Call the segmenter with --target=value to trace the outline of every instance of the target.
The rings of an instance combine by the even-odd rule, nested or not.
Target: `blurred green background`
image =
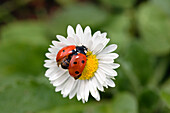
[[[170,113],[170,0],[0,0],[0,113],[81,113]],[[71,100],[62,97],[61,93],[55,93],[55,89],[44,75],[46,69],[43,66],[45,58],[45,55],[52,40],[56,40],[55,35],[58,34],[66,36],[66,29],[68,25],[72,25],[75,28],[77,24],[81,24],[84,29],[88,24],[92,29],[93,33],[98,30],[108,33],[108,37],[111,39],[110,44],[114,43],[118,44],[118,50],[115,51],[121,56],[116,60],[121,66],[117,69],[118,75],[116,78],[116,87],[114,88],[105,89],[105,92],[100,92],[101,96],[101,101],[97,102],[90,96],[88,103],[84,104],[75,98]]]

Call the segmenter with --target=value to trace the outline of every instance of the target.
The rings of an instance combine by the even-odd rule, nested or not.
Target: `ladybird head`
[[[84,50],[85,51],[87,51],[87,49],[83,44],[82,47]]]
[[[85,55],[86,55],[87,51],[87,48],[83,45],[81,46],[76,46],[76,52],[81,53]]]

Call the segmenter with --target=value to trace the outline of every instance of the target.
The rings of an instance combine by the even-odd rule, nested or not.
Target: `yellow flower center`
[[[86,65],[83,71],[81,76],[79,78],[80,80],[84,80],[89,79],[93,77],[95,72],[98,68],[98,59],[96,59],[96,55],[93,55],[91,51],[88,51],[86,55],[87,55],[87,58]]]

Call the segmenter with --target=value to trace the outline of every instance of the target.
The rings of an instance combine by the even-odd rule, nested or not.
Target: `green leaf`
[[[170,17],[162,10],[157,6],[148,2],[149,3],[144,4],[140,6],[138,11],[137,13],[137,17],[139,25],[139,28],[143,43],[144,46],[143,46],[148,52],[153,54],[160,55],[160,56],[168,54],[170,51],[170,35],[169,28],[170,30],[170,25],[169,20],[170,22]]]
[[[73,4],[78,1],[76,0],[54,0],[61,5],[65,6]]]
[[[46,29],[44,25],[38,21],[24,21],[22,22],[16,22],[9,24],[4,27],[3,28],[1,32],[2,43],[3,42],[9,43],[13,42],[22,43],[30,45],[39,46],[45,46],[43,45],[47,44],[46,33],[45,31]]]
[[[76,104],[72,105],[65,105],[58,107],[57,106],[52,109],[41,111],[37,113],[81,113],[83,111],[84,107],[82,104]]]
[[[107,100],[102,100],[99,102],[95,102],[91,103],[84,107],[84,108],[83,112],[90,113],[114,113],[112,112],[112,108],[111,103],[112,105],[111,101]]]
[[[45,110],[38,112],[39,113],[83,113],[81,112],[85,113],[83,112],[88,113],[112,113],[111,101],[106,100],[102,100],[102,102],[97,102],[93,101],[93,102],[91,101],[84,104],[82,102],[78,103],[79,102],[72,104],[65,105],[59,106],[57,106],[51,109]]]
[[[157,106],[158,106],[159,98],[158,93],[157,95],[158,92],[152,89],[148,89],[146,88],[140,93],[139,100],[139,104],[140,108],[139,108],[142,113],[150,113],[154,112]]]
[[[135,97],[129,93],[121,93],[117,94],[113,101],[112,108],[112,113],[138,113],[138,108],[137,101]]]
[[[68,99],[66,99],[62,98],[61,94],[57,93],[54,92],[54,88],[48,87],[50,86],[37,81],[36,79],[31,79],[27,77],[26,76],[24,81],[24,79],[21,79],[17,81],[13,81],[13,84],[9,84],[5,89],[1,90],[0,91],[0,106],[1,112],[6,113],[27,113],[41,111],[43,110],[52,108],[56,106],[61,106],[75,103],[75,101],[74,100],[68,101]]]
[[[105,32],[106,31],[108,33],[108,37],[112,40],[109,42],[113,44],[114,43],[118,44],[118,50],[124,51],[127,48],[131,41],[131,37],[129,32],[130,26],[130,20],[129,16],[125,13],[122,14],[116,15],[115,14],[112,18],[111,22],[103,28]]]
[[[49,30],[50,33],[52,33],[52,35],[61,34],[65,36],[66,36],[66,30],[68,25],[76,26],[77,24],[81,24],[82,26],[86,26],[88,25],[93,28],[94,27],[98,27],[100,26],[107,20],[108,14],[106,11],[102,10],[95,6],[91,4],[76,4],[65,8],[64,10],[58,12],[57,11],[55,15],[49,23],[47,23]]]
[[[100,0],[100,1],[108,6],[112,6],[120,8],[129,8],[133,6],[135,2],[135,0]]]
[[[131,66],[133,71],[140,81],[141,84],[143,85],[147,85],[149,79],[153,77],[153,74],[154,70],[153,69],[154,65],[153,67],[154,58],[151,57],[143,48],[142,44],[138,41],[134,41],[129,47],[126,53],[125,54],[125,61],[129,62]],[[125,73],[130,74],[132,73],[128,73],[127,72]]]
[[[7,75],[19,73],[23,75],[39,75],[44,70],[43,66],[44,58],[45,60],[45,55],[44,55],[47,50],[48,45],[48,41],[46,39],[45,30],[43,26],[37,22],[36,23],[34,22],[27,21],[23,22],[18,22],[10,24],[2,28],[1,36],[0,53],[0,71],[2,75]]]
[[[148,83],[148,87],[152,88],[156,87],[154,88],[157,88],[166,75],[166,70],[167,72],[169,61],[168,63],[169,59],[168,57],[166,58],[167,57],[160,59],[158,59],[160,60],[156,62],[156,65],[154,70],[154,74],[153,74],[151,78],[150,76],[150,81]]]
[[[162,100],[166,103],[166,105],[170,110],[170,79],[168,80],[167,80],[165,84],[162,86],[161,91],[161,96]]]
[[[25,80],[23,79],[25,78],[18,76],[15,75],[11,76],[4,76],[0,75],[0,91],[1,91],[9,87],[9,86],[13,86],[14,85],[19,81]]]
[[[164,10],[164,12],[168,13],[170,16],[170,0],[162,0],[164,1],[160,0],[152,0],[152,2],[163,10]]]

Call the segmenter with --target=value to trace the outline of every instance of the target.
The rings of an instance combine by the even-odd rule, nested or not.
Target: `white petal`
[[[100,75],[102,74],[98,72],[100,71],[97,71],[95,74],[96,79],[101,83],[99,84],[103,84],[104,82],[104,81],[101,77]]]
[[[76,94],[79,87],[77,86],[79,86],[79,82],[81,81],[77,80],[74,82],[74,84],[69,95],[69,99],[72,99],[75,95]]]
[[[73,37],[74,34],[75,36],[74,28],[73,30],[72,26],[69,25],[67,29],[68,38],[69,37]]]
[[[76,28],[76,35],[80,38],[84,37],[83,36],[83,30],[80,24],[78,24]]]
[[[89,84],[88,82],[90,92],[93,97],[96,98],[96,95],[95,90],[91,81],[89,80],[88,79]]]
[[[100,100],[100,96],[98,91],[96,87],[94,87],[92,82],[90,78],[89,83],[89,89],[91,93],[91,94],[98,102]]]
[[[93,44],[91,48],[89,48],[93,51],[98,45],[102,44],[103,45],[102,50],[104,48],[107,40],[107,38],[102,38],[102,36],[100,32],[96,32],[93,36],[92,38]]]
[[[54,61],[49,59],[48,60],[44,60],[45,63],[54,63]]]
[[[77,92],[77,100],[80,101],[81,99],[81,97],[79,92]]]
[[[51,53],[47,53],[45,54],[47,58],[54,60],[55,60],[56,56],[56,55]]]
[[[73,37],[67,37],[67,39],[71,44],[72,45],[76,45],[76,43]]]
[[[105,83],[102,85],[107,88],[108,88],[108,86],[105,80]]]
[[[90,49],[91,51],[95,50],[98,45],[102,44],[102,43],[101,39],[100,41],[101,37],[97,37],[93,39],[92,40],[93,44]]]
[[[104,89],[102,85],[103,84],[100,84],[95,75],[92,79],[93,82],[100,91],[104,91]]]
[[[91,31],[90,27],[88,25],[85,29],[84,33],[84,37],[82,39],[82,43],[81,41],[82,45],[83,45],[87,47],[88,48],[89,41],[92,40]]]
[[[53,54],[54,54],[58,53],[59,49],[60,48],[48,48],[48,51],[52,53]]]
[[[83,101],[84,99],[85,101],[85,80],[81,80],[81,83],[82,81],[79,91],[80,89],[80,95]]]
[[[107,39],[104,41],[103,42],[104,47],[107,45],[110,40],[111,39]]]
[[[116,53],[111,53],[108,55],[112,56],[113,59],[115,59],[119,57],[120,56]]]
[[[92,40],[88,40],[88,42],[86,46],[90,51],[93,44]]]
[[[58,46],[58,43],[60,42],[53,40],[52,43],[54,46]]]
[[[68,79],[69,75],[68,71],[67,73],[64,74],[58,78],[54,81],[53,86],[57,86],[63,83]]]
[[[109,76],[113,76],[113,77],[117,76],[117,72],[114,70],[113,69],[113,74]]]
[[[83,30],[80,24],[78,24],[76,28],[76,35],[77,37],[76,38],[78,43],[77,44],[78,46],[82,45],[82,40],[84,40],[84,35]]]
[[[92,38],[95,38],[101,35],[101,33],[102,32],[98,31],[94,33]]]
[[[61,42],[56,41],[52,41],[52,44],[57,48],[66,46],[67,45]]]
[[[45,72],[45,76],[48,77],[53,76],[51,75],[59,70],[60,69],[56,68],[50,68]]]
[[[54,75],[50,77],[49,80],[52,81],[59,78],[61,76],[67,72],[63,70],[60,70],[56,72],[53,74]]]
[[[89,93],[89,85],[87,84],[89,84],[88,80],[85,80],[85,101],[87,102],[88,101]]]
[[[99,64],[99,67],[102,71],[111,76],[117,76],[117,73],[115,73],[116,71],[109,67],[103,64]]]
[[[55,92],[58,92],[62,90],[64,86],[64,84],[60,84],[62,85],[56,87],[55,90]]]
[[[90,79],[93,86],[93,87],[97,88],[97,84],[95,80],[94,81],[94,77],[93,77]]]
[[[64,86],[65,88],[65,83],[64,82],[58,86],[56,86],[55,91],[55,92],[59,92],[59,91],[63,90]]]
[[[50,77],[56,76],[57,72],[58,73],[60,72],[57,70],[52,72],[50,72],[52,73],[45,76],[50,78],[52,78]]]
[[[77,93],[77,97],[78,101],[82,99],[82,97],[81,92],[82,94],[81,89],[83,85],[84,85],[82,81],[83,80],[81,80],[78,87],[79,87]]]
[[[61,42],[65,44],[66,41],[67,43],[67,40],[64,36],[58,35],[56,35],[56,38]]]
[[[98,55],[103,49],[106,45],[106,43],[104,42],[100,45],[102,45],[99,51],[96,52],[96,55]],[[107,41],[107,43],[108,43],[108,42]]]
[[[96,76],[97,80],[100,80],[100,82],[103,86],[105,79],[106,81],[106,75],[99,67],[97,71],[98,76]]]
[[[117,69],[119,66],[120,68],[120,64],[114,63],[110,64],[110,65],[112,69]]]
[[[69,77],[64,89],[62,90],[63,92],[63,97],[67,97],[71,90],[75,81],[73,77],[69,76],[71,77]]]
[[[95,88],[96,92],[95,90],[96,96],[95,100],[96,99],[98,102],[100,100],[100,96],[98,90],[97,89],[98,85],[97,87],[97,81],[96,83],[95,79],[90,79],[91,83],[92,83],[94,88]]]
[[[86,100],[82,99],[82,102],[85,103],[85,101]]]
[[[97,93],[97,97],[96,100],[99,101],[100,101],[100,95],[98,91],[95,93]]]
[[[101,43],[103,44],[102,51],[103,49],[107,44],[110,40],[111,39],[103,38],[103,35],[99,35],[96,39],[95,37],[95,40],[92,40],[95,42],[96,46]]]
[[[50,62],[46,62],[48,61],[46,59],[45,62],[44,67],[50,68],[51,67],[57,67],[57,65],[55,61],[54,60],[50,60]]]
[[[115,87],[115,84],[111,79],[107,78],[106,80],[107,84],[111,87]]]
[[[86,37],[88,38],[92,37],[91,36],[91,30],[89,26],[87,26],[84,31],[84,34],[88,34],[90,37]]]
[[[117,49],[117,45],[115,44],[113,44],[108,46],[100,53],[104,54],[102,53],[109,53],[115,51]]]
[[[106,38],[107,34],[106,32],[102,33],[101,36],[102,38]]]
[[[93,54],[95,54],[102,50],[103,46],[104,45],[100,43],[100,44],[97,45],[93,51]]]
[[[104,60],[105,59],[102,59],[98,60],[98,63],[101,64],[111,64],[115,61],[113,59],[109,59],[108,61],[108,59]]]
[[[80,37],[79,37],[76,35],[74,35],[74,40],[76,45],[80,46]]]
[[[69,42],[68,41],[65,37],[60,35],[56,35],[57,39],[63,43],[67,45],[68,45],[71,43]]]
[[[77,97],[78,101],[81,100],[80,90],[82,82],[80,81],[82,80],[79,80],[79,84],[77,86]]]
[[[104,60],[112,59],[116,59],[119,55],[117,53],[113,53],[103,54],[99,53],[101,54],[97,55],[97,59],[106,59]]]

